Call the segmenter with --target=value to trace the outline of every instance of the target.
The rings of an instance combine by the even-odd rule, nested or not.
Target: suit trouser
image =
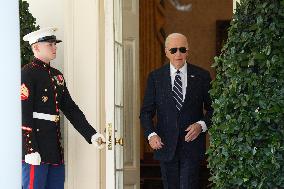
[[[178,145],[174,156],[172,160],[166,162],[162,161],[160,163],[163,182],[164,189],[199,189],[199,174],[200,164],[199,160],[194,160],[186,155],[180,147],[180,145]]]
[[[50,164],[32,165],[28,164],[24,162],[22,164],[22,183],[23,189],[64,189],[65,170],[64,165],[50,165]]]

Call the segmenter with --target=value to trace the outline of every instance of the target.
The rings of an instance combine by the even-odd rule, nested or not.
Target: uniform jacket
[[[22,113],[22,157],[24,161],[24,155],[34,152],[40,152],[42,163],[59,164],[63,163],[63,148],[61,143],[60,122],[59,120],[53,121],[35,118],[33,116],[33,112],[55,115],[59,115],[59,111],[60,109],[75,128],[90,144],[91,142],[91,138],[96,132],[94,128],[89,124],[82,112],[72,99],[66,86],[62,73],[56,69],[51,67],[40,60],[35,58],[32,62],[24,66],[21,71],[21,91]]]
[[[148,78],[147,87],[145,92],[144,101],[141,109],[140,118],[141,124],[144,129],[146,139],[150,133],[155,132],[160,136],[164,145],[162,149],[154,151],[154,158],[158,160],[167,161],[171,160],[173,157],[178,143],[187,156],[188,155],[195,159],[203,158],[205,150],[205,133],[201,133],[195,141],[188,142],[184,141],[184,137],[188,133],[184,131],[189,125],[201,120],[205,122],[208,128],[211,124],[211,119],[213,111],[211,104],[211,99],[208,90],[209,92],[211,78],[209,72],[199,67],[189,64],[187,66],[187,86],[185,99],[182,107],[180,111],[177,110],[173,96],[170,73],[170,64],[167,64],[162,67],[150,73]],[[157,123],[153,124],[153,118],[156,114],[157,118]],[[203,107],[206,111],[206,113],[203,112]]]

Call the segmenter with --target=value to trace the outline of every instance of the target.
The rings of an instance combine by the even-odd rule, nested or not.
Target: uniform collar
[[[39,66],[45,68],[49,69],[50,68],[50,64],[48,64],[37,58],[34,58],[33,63],[34,63]]]

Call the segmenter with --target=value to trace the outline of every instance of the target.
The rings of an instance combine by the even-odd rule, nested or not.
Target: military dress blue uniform
[[[78,132],[91,144],[91,138],[96,132],[94,128],[89,124],[82,112],[72,99],[66,86],[65,81],[61,72],[40,60],[35,58],[32,63],[28,64],[22,68],[22,91],[21,95],[22,105],[22,151],[23,152],[22,157],[24,162],[24,155],[35,152],[39,152],[41,159],[41,164],[45,165],[62,166],[64,163],[63,148],[60,139],[61,141],[59,110],[61,110]],[[30,182],[30,174],[29,172],[26,178],[27,182]],[[53,121],[43,119],[49,116],[50,118],[54,117]],[[24,165],[30,167],[33,165]]]
[[[61,143],[60,120],[59,111],[60,109],[78,132],[85,138],[88,143],[91,143],[91,139],[97,131],[89,124],[82,112],[72,99],[66,86],[66,83],[61,72],[40,60],[36,58],[32,62],[24,66],[21,71],[21,90],[22,112],[22,139],[23,181],[22,181],[24,189],[37,189],[64,189],[64,161],[63,148]],[[25,162],[25,155],[37,152],[40,154],[41,161],[40,165],[32,165]],[[50,40],[58,42],[54,36],[48,36],[40,40],[46,41],[50,41]]]

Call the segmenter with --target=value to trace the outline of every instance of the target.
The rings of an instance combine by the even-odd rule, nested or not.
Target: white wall
[[[62,0],[25,0],[30,4],[29,9],[31,13],[36,19],[37,24],[38,26],[39,24],[40,28],[48,27],[53,27],[53,26],[58,28],[58,30],[56,34],[57,38],[63,40],[63,42],[56,45],[58,46],[57,53],[57,57],[56,59],[52,61],[52,66],[60,70],[61,71],[63,71],[64,59],[64,6],[64,1]]]
[[[0,84],[1,88],[0,97],[0,117],[1,121],[0,126],[1,131],[0,144],[1,153],[0,158],[1,165],[0,178],[0,188],[18,189],[21,188],[21,119],[20,84],[20,50],[19,21],[18,0],[14,0],[10,1],[6,1],[4,5],[1,1],[0,12],[0,22],[1,26],[0,35],[1,36],[0,55],[1,59],[0,64],[1,67],[0,72]],[[9,21],[6,21],[8,17]]]

